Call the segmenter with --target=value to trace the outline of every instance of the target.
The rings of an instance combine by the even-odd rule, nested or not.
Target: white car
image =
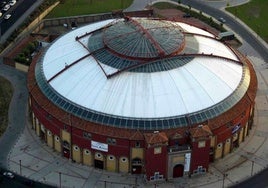
[[[3,9],[4,11],[8,11],[10,9],[10,5],[8,4],[6,5],[5,5]]]
[[[8,14],[4,16],[4,19],[8,20],[11,16],[11,14]]]
[[[223,18],[221,16],[218,20],[222,23],[225,23],[227,21]]]
[[[3,175],[9,178],[13,179],[15,177],[13,173],[9,172],[4,172]]]
[[[14,6],[16,4],[16,0],[13,0],[9,2],[10,7],[11,6]]]

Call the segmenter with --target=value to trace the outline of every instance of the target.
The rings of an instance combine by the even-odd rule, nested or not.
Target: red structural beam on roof
[[[134,25],[141,33],[145,34],[145,35],[156,49],[157,49],[159,56],[162,57],[166,54],[165,53],[164,51],[158,43],[146,29],[138,22],[130,17],[125,17],[125,20]]]
[[[70,64],[71,65],[66,64],[64,68],[53,76],[47,81],[48,83],[58,76],[59,75],[61,74],[68,69],[80,61],[91,55],[90,53],[78,59]]]
[[[243,65],[244,64],[239,61],[235,60],[229,58],[216,55],[210,54],[206,54],[203,53],[199,54],[179,54],[175,56],[180,57],[214,57],[216,58],[228,60],[241,65],[241,64]],[[117,74],[121,74],[119,73],[126,71],[143,66],[149,64],[154,63],[154,61],[147,61],[149,62],[138,63],[125,68],[119,70],[111,74],[107,75],[107,78],[110,78],[117,75]],[[175,57],[174,55],[173,57]]]
[[[88,46],[86,46],[78,39],[76,40],[89,52],[96,61],[98,65],[101,69],[105,75],[107,79],[108,77],[108,75],[107,74],[99,62],[94,56],[93,54],[98,51],[107,47],[105,46],[92,52],[90,52],[90,50],[86,47]]]
[[[87,37],[87,36],[99,31],[100,31],[109,27],[113,25],[111,24],[109,24],[105,26],[98,29],[94,30],[90,32],[86,32],[86,33],[80,36],[76,36],[76,38],[74,39],[78,40],[82,38]]]
[[[104,47],[102,48],[101,48],[89,53],[84,56],[83,56],[70,64],[66,64],[64,68],[53,76],[47,81],[48,83],[61,74],[65,71],[70,68],[74,65],[81,61],[82,60],[88,57],[93,55],[93,53],[94,53],[104,48],[106,48]],[[107,74],[105,72],[105,74],[107,78]],[[84,44],[83,46],[85,47]]]

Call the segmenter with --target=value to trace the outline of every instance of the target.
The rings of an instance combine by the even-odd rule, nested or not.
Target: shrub
[[[36,41],[29,43],[24,49],[24,50],[15,57],[14,60],[19,63],[26,65],[30,65],[31,61],[31,55],[36,49],[38,45],[38,41]]]

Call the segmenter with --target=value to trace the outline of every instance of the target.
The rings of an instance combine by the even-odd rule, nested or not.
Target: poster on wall
[[[108,152],[108,144],[106,144],[94,141],[91,141],[91,148],[97,150],[101,151]]]
[[[236,133],[240,128],[241,126],[240,122],[239,124],[235,125],[232,129],[232,134]]]
[[[186,153],[185,156],[184,172],[189,172],[190,168],[190,167],[191,153]]]

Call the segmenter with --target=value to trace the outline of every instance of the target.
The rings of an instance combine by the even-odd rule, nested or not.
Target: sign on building
[[[91,148],[97,150],[101,151],[108,152],[108,144],[98,142],[94,141],[91,141]]]
[[[185,156],[184,172],[189,172],[190,171],[190,167],[191,153],[186,153]]]

